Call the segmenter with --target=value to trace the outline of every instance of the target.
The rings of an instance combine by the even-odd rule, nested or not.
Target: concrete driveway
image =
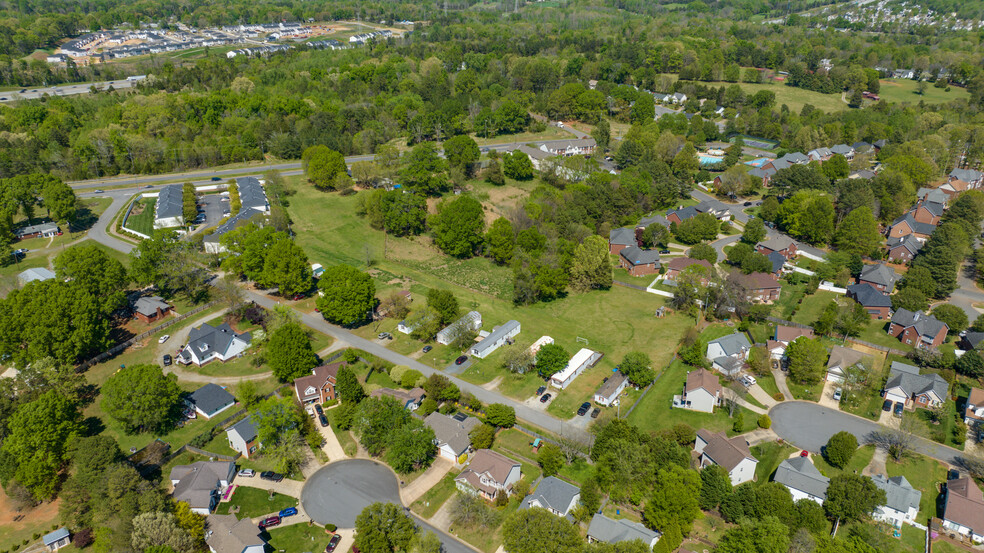
[[[451,460],[438,456],[424,474],[421,475],[408,485],[402,489],[401,493],[404,503],[408,505],[414,502],[436,484],[453,468],[454,464]]]
[[[839,409],[839,402],[833,399],[833,395],[837,388],[841,387],[841,384],[829,380],[825,382],[818,404],[833,409]]]

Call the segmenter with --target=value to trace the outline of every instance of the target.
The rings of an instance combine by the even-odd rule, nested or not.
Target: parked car
[[[270,481],[279,482],[284,479],[284,475],[271,471],[264,471],[259,474],[261,479]]]
[[[427,353],[431,351],[433,348],[432,346],[428,345],[426,346],[424,346],[422,350],[423,353]]]
[[[13,252],[17,255],[23,255],[27,253],[31,250],[24,248],[19,248],[21,249],[17,249]]]
[[[886,399],[883,404],[882,409],[883,411],[887,412],[891,411],[893,403],[893,401],[892,400]]]
[[[327,545],[326,544],[325,553],[333,553],[337,547],[342,537],[338,534],[334,534]],[[354,551],[358,552],[358,550],[353,547]]]
[[[324,414],[322,406],[319,404],[315,404],[314,407],[314,409],[318,415],[322,415]]]
[[[904,409],[904,403],[900,402],[896,402],[895,405],[893,414],[897,417],[902,417]]]
[[[540,397],[540,401],[541,403],[545,403],[549,401],[550,400],[552,396],[550,393],[546,393]]]
[[[601,411],[599,407],[595,407],[592,411],[590,416],[595,419],[599,417]]]
[[[238,472],[238,476],[241,477],[247,477],[251,478],[255,476],[255,471],[254,469],[250,469],[246,468],[248,469],[243,469]]]
[[[752,202],[748,201],[749,202],[744,202],[743,206],[746,207],[751,206],[752,204]]]
[[[546,386],[541,386],[537,389],[536,394],[536,396],[540,396],[545,393],[546,389]]]
[[[328,427],[329,423],[325,415],[321,414],[320,416],[319,414],[319,421],[322,427]]]
[[[165,334],[159,338],[159,344],[164,344],[170,337],[170,335],[169,334]]]
[[[582,416],[586,414],[591,407],[591,405],[589,402],[585,402],[578,408],[577,413],[578,416]]]
[[[298,301],[303,299],[304,297],[305,296],[301,294],[297,294],[292,297],[292,301]]]
[[[455,361],[455,365],[460,365],[467,361],[468,357],[467,355],[460,355]]]
[[[299,512],[295,507],[288,507],[280,511],[278,516],[282,518],[295,515]]]
[[[800,457],[808,457],[809,455],[809,451],[805,450],[802,450],[800,453]]]
[[[662,255],[665,255],[670,254],[670,250],[666,249],[662,249],[658,252]]]
[[[381,340],[386,339],[392,339],[393,337],[391,333],[387,332],[382,332],[377,335],[377,338]]]
[[[842,388],[838,388],[834,391],[833,398],[836,401],[840,401],[842,396]]]
[[[154,187],[154,185],[150,184],[145,186],[144,185],[144,189],[150,189]]]
[[[162,359],[164,366],[170,366],[172,363],[172,359],[171,355],[167,354],[165,354]]]
[[[281,518],[278,516],[271,516],[260,521],[259,526],[260,529],[263,529],[279,525],[281,522]]]

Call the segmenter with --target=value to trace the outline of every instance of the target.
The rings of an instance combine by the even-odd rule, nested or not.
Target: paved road
[[[778,436],[798,447],[815,453],[819,452],[833,434],[843,430],[855,435],[860,443],[871,442],[872,435],[888,429],[870,420],[837,410],[821,406],[815,403],[803,401],[787,401],[777,405],[769,413],[773,423],[772,428]],[[952,465],[960,466],[964,452],[917,437],[913,449],[918,453]]]
[[[79,194],[80,197],[109,197],[113,200],[111,204],[100,216],[98,220],[88,232],[88,236],[92,239],[122,253],[128,253],[135,247],[131,244],[123,241],[109,235],[106,231],[106,229],[133,195],[135,191],[114,190],[99,194]]]
[[[731,235],[712,242],[709,244],[718,252],[718,262],[724,262],[726,255],[724,249],[726,247],[734,244],[741,240],[741,235]]]
[[[971,323],[983,312],[972,305],[975,304],[984,304],[984,292],[977,287],[972,277],[972,265],[966,264],[960,267],[957,277],[957,282],[959,287],[953,292],[950,299],[947,303],[951,303],[965,311]]]
[[[125,80],[107,81],[93,83],[69,84],[39,88],[26,88],[24,92],[14,91],[0,92],[0,102],[11,102],[19,100],[28,100],[41,98],[45,95],[54,96],[66,96],[84,94],[90,93],[93,87],[98,90],[106,90],[111,86],[116,90],[134,88],[137,82]]]

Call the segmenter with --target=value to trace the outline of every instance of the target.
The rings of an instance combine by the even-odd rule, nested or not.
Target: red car
[[[272,516],[262,520],[258,525],[261,530],[269,527],[278,526],[281,522],[281,518],[278,516]]]
[[[299,293],[292,298],[292,301],[298,301],[303,299],[305,297]]]
[[[809,456],[809,452],[806,450],[802,450],[800,454],[800,457],[807,457]]]
[[[341,536],[338,534],[334,534],[330,540],[325,549],[325,553],[333,553],[337,547],[337,546],[341,539]]]

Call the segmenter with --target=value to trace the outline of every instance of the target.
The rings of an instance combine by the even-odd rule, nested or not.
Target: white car
[[[756,384],[757,382],[754,376],[748,375],[746,375],[745,378],[748,384],[748,386],[752,386]]]
[[[171,336],[167,334],[162,336],[159,339],[159,344],[164,344],[170,337]]]
[[[243,469],[238,472],[238,476],[243,477],[254,477],[255,473],[254,469]]]

